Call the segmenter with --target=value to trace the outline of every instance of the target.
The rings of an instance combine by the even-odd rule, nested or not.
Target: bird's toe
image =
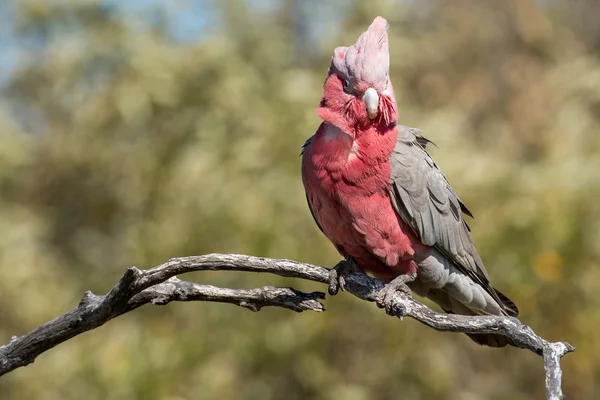
[[[379,296],[379,301],[377,301],[377,305],[381,308],[385,308],[387,314],[389,315],[403,317],[407,311],[403,309],[402,305],[395,301],[395,297],[396,293],[403,292],[409,295],[413,295],[406,284],[416,279],[416,274],[404,274],[397,277],[390,282],[383,288],[381,290]]]

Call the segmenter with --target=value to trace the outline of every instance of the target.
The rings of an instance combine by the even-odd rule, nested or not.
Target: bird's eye
[[[345,79],[343,83],[343,89],[345,93],[350,94],[354,91],[353,90],[350,81],[347,79]]]

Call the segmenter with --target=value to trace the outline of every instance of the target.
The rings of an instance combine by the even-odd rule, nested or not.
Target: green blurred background
[[[600,1],[565,1],[315,1],[3,0],[0,4],[0,338],[1,344],[76,306],[86,289],[105,294],[130,264],[147,269],[172,257],[220,252],[294,259],[332,267],[340,257],[317,229],[306,206],[299,170],[299,147],[320,123],[315,111],[334,46],[351,44],[377,14],[390,21],[392,75],[402,124],[419,127],[441,147],[431,152],[476,218],[471,224],[475,241],[495,284],[521,307],[521,319],[549,340],[569,340],[578,350],[564,359],[564,388],[570,399],[600,398],[600,92]],[[539,399],[545,397],[542,360],[525,350],[480,348],[463,335],[435,332],[411,320],[399,321],[345,293],[325,301],[328,312],[321,314],[268,309],[256,314],[227,304],[190,303],[140,309],[61,345],[0,380],[0,399],[467,399]],[[208,272],[184,277],[226,287],[289,285],[305,290],[324,290],[324,286],[258,274]]]

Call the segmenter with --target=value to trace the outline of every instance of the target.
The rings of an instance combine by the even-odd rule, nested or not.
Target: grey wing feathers
[[[324,233],[323,229],[316,216],[313,209],[307,194],[306,193],[306,198],[309,209],[312,216],[318,228]],[[300,156],[303,156],[306,149],[311,143],[314,136],[311,136],[306,140],[302,146]]]
[[[391,157],[393,193],[390,193],[394,207],[404,222],[408,224],[424,244],[435,248],[472,279],[479,284],[511,315],[517,315],[516,306],[503,295],[491,287],[488,274],[472,242],[468,226],[462,217],[462,213],[473,216],[456,194],[441,171],[425,149],[431,142],[419,135],[420,129],[398,126],[398,141]]]
[[[300,156],[304,155],[304,152],[307,147],[310,146],[311,143],[314,137],[314,135],[310,137],[304,142],[304,143],[301,147],[301,149]]]
[[[318,228],[324,233],[323,229],[316,216],[310,203],[310,201],[308,197],[308,195],[306,195],[306,198],[309,209],[312,216]]]

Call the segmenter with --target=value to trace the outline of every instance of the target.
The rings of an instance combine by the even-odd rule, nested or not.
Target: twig
[[[176,258],[151,269],[143,271],[130,266],[116,285],[105,296],[98,296],[86,291],[78,307],[20,337],[13,337],[9,343],[0,347],[0,376],[33,362],[38,355],[75,336],[98,327],[116,317],[149,303],[163,305],[173,301],[207,301],[229,303],[257,311],[266,306],[276,306],[299,312],[307,310],[322,312],[325,308],[318,300],[326,298],[322,292],[305,293],[289,288],[267,286],[253,289],[226,289],[179,280],[176,276],[193,271],[234,271],[261,272],[313,281],[325,284],[329,283],[329,269],[309,264],[289,260],[261,258],[243,255],[219,254]],[[539,336],[529,327],[512,317],[478,316],[467,316],[437,313],[415,300],[407,293],[400,291],[395,295],[390,314],[401,318],[410,317],[436,330],[469,333],[493,333],[508,336],[521,348],[528,349],[543,357],[546,374],[547,399],[562,399],[560,358],[575,348],[566,342],[549,342]],[[360,273],[351,273],[345,279],[345,287],[347,291],[364,300],[377,303],[379,307],[384,306],[380,294],[385,282]]]

